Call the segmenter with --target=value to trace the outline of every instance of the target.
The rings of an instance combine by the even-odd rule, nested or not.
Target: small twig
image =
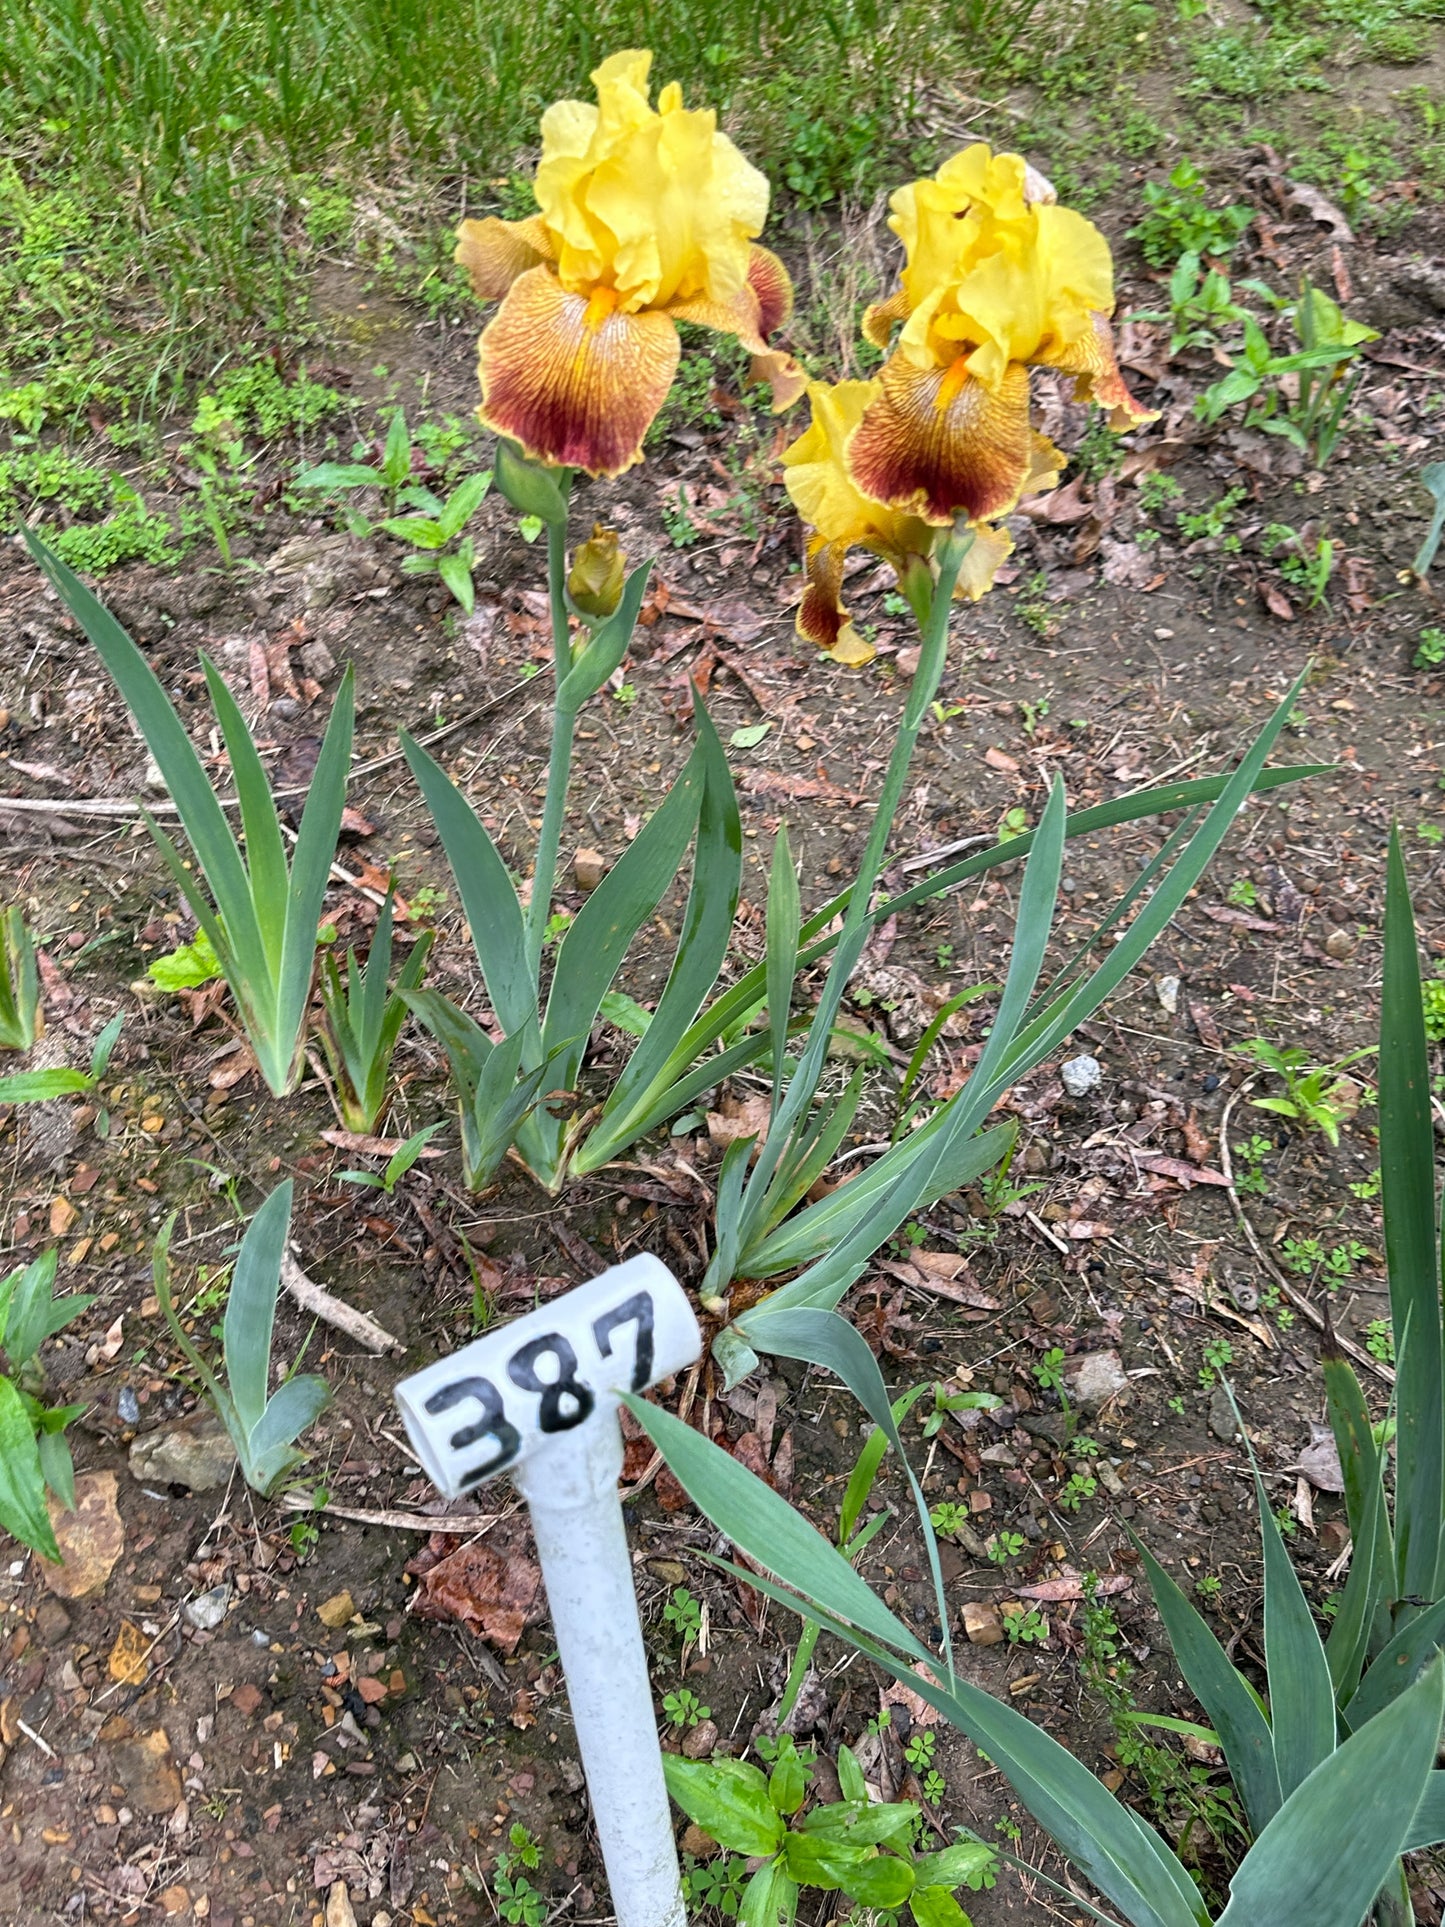
[[[18,1730],[44,1753],[46,1757],[53,1760],[58,1757],[56,1752],[43,1737],[23,1720],[17,1720]]]
[[[282,1499],[283,1508],[289,1512],[314,1513],[322,1518],[337,1517],[351,1522],[381,1526],[396,1530],[480,1535],[508,1516],[515,1507],[493,1515],[475,1513],[452,1515],[444,1513],[430,1514],[406,1510],[349,1508],[328,1501],[324,1506],[317,1506],[301,1492],[287,1492]]]
[[[403,1350],[402,1343],[368,1315],[346,1304],[310,1279],[289,1251],[282,1255],[281,1282],[285,1288],[304,1309],[340,1330],[373,1353]]]
[[[1229,1120],[1236,1102],[1252,1086],[1253,1078],[1247,1078],[1231,1094],[1225,1105],[1221,1120],[1219,1150],[1220,1168],[1228,1183],[1228,1192],[1237,1220],[1257,1259],[1271,1279],[1315,1328],[1322,1333],[1326,1330],[1326,1319],[1290,1281],[1265,1250],[1244,1210],[1235,1185],[1228,1135]],[[1391,1384],[1395,1381],[1395,1372],[1336,1331],[1335,1342],[1353,1360]]]
[[[946,858],[973,847],[988,844],[995,840],[991,834],[985,833],[966,837],[923,851],[903,860],[900,867],[906,874],[928,868]]]
[[[1025,1209],[1025,1216],[1028,1222],[1050,1243],[1063,1255],[1069,1256],[1070,1246],[1060,1238],[1032,1211]]]

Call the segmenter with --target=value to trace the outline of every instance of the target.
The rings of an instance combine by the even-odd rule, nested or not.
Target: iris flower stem
[[[577,711],[555,705],[546,790],[531,892],[524,925],[525,959],[533,982],[537,981],[555,881],[558,852],[564,818]],[[565,522],[547,524],[548,576],[554,652],[554,686],[559,689],[573,665],[565,593],[567,529]]]
[[[820,1081],[833,1022],[871,926],[870,906],[921,729],[937,690],[947,658],[953,589],[973,538],[967,527],[956,526],[938,546],[939,574],[924,621],[920,620],[921,642],[920,657],[887,768],[857,878],[852,887],[844,923],[800,1063],[777,1110],[748,1181],[742,1201],[739,1246],[741,1252],[758,1229],[769,1186],[796,1130],[801,1126]],[[704,1296],[720,1297],[730,1280],[709,1278],[704,1284]]]

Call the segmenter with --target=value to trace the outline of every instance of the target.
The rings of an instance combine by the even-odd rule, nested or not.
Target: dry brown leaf
[[[452,1536],[435,1533],[405,1571],[420,1579],[413,1608],[418,1617],[442,1623],[457,1622],[479,1636],[487,1638],[505,1655],[514,1652],[526,1623],[541,1610],[539,1567],[516,1546],[487,1541],[456,1547]]]
[[[1259,593],[1269,612],[1280,620],[1291,622],[1296,618],[1292,603],[1279,587],[1270,581],[1261,581],[1259,585]]]
[[[1193,1164],[1164,1154],[1134,1152],[1135,1161],[1142,1169],[1173,1179],[1186,1186],[1198,1184],[1228,1186],[1229,1181],[1221,1172]]]
[[[1286,185],[1285,203],[1286,209],[1301,208],[1317,222],[1328,227],[1336,240],[1351,243],[1355,238],[1349,222],[1339,208],[1316,187],[1289,180]]]
[[[714,1149],[721,1150],[740,1138],[757,1137],[759,1149],[766,1138],[771,1109],[769,1098],[761,1094],[739,1099],[725,1093],[720,1111],[706,1113],[709,1140]]]
[[[1016,774],[1020,766],[1016,759],[997,747],[990,746],[985,750],[984,761],[989,768],[1001,773]]]

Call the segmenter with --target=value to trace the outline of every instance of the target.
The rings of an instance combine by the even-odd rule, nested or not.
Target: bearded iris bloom
[[[992,521],[1012,511],[1030,485],[1036,456],[1029,420],[1029,366],[1051,367],[1074,377],[1076,399],[1102,404],[1118,432],[1155,418],[1129,395],[1118,370],[1109,322],[1114,306],[1112,263],[1104,236],[1077,212],[1053,204],[1052,189],[1021,160],[978,143],[951,157],[934,177],[907,185],[893,195],[891,225],[904,243],[906,258],[898,293],[866,313],[863,331],[877,347],[893,350],[879,372],[878,387],[848,445],[848,467],[858,488],[871,499],[934,524]]]
[[[916,610],[923,605],[918,591],[931,589],[930,557],[938,535],[935,527],[916,514],[896,509],[862,493],[850,468],[847,451],[863,420],[884,392],[877,380],[808,385],[811,425],[783,454],[786,488],[800,516],[812,531],[807,547],[805,592],[797,616],[797,632],[840,662],[857,666],[876,653],[854,628],[841,597],[849,549],[861,545],[892,565]],[[1007,530],[980,521],[970,527],[973,539],[954,592],[956,597],[977,600],[991,588],[995,574],[1014,547]],[[1055,486],[1065,457],[1044,437],[1030,431],[1030,469],[1025,482],[1030,493]]]
[[[564,100],[549,107],[542,119],[543,151],[534,186],[540,213],[515,223],[492,217],[462,223],[456,255],[482,299],[501,298],[501,306],[479,341],[480,419],[538,461],[614,477],[641,459],[644,436],[669,391],[681,355],[676,321],[692,322],[736,337],[752,355],[752,375],[771,384],[775,410],[791,405],[806,383],[794,360],[768,343],[792,312],[792,285],[778,257],[755,244],[768,210],[769,183],[718,130],[712,110],[686,110],[676,83],[662,88],[655,110],[649,101],[650,52],[629,50],[612,56],[592,73],[598,104]]]

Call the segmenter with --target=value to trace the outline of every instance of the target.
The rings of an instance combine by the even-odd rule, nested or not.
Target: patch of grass
[[[1188,52],[1193,75],[1184,91],[1197,99],[1251,102],[1299,91],[1328,91],[1329,83],[1318,71],[1318,62],[1330,52],[1330,41],[1323,37],[1252,26],[1247,29],[1209,32],[1196,39]]]
[[[970,14],[1024,19],[1038,0],[973,0],[942,28],[926,0],[837,0],[825,10],[786,0],[762,12],[737,0],[677,0],[661,23],[648,0],[602,0],[583,11],[554,0],[84,0],[0,12],[0,87],[8,133],[0,139],[0,308],[6,315],[0,394],[49,369],[69,369],[82,398],[104,386],[145,402],[170,399],[182,379],[240,339],[296,342],[307,330],[306,272],[323,253],[390,230],[370,249],[377,272],[434,312],[455,311],[463,290],[449,259],[457,178],[489,184],[466,211],[526,212],[539,112],[553,98],[586,93],[589,70],[618,47],[657,46],[656,82],[680,79],[690,99],[711,104],[784,194],[790,183],[807,206],[872,184],[889,143],[907,138],[918,81],[964,39]],[[406,203],[398,222],[375,211],[389,193]]]

